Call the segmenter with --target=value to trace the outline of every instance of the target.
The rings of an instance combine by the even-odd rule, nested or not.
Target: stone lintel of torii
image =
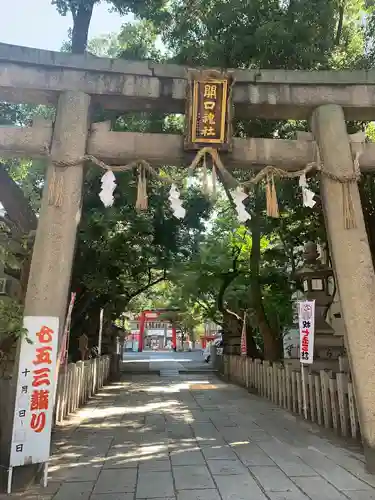
[[[138,158],[144,160],[153,165],[190,165],[195,154],[184,151],[183,144],[183,136],[172,134],[143,133],[110,131],[110,122],[99,122],[91,125],[87,138],[86,154],[94,156],[110,165],[118,165],[133,161]],[[258,169],[268,165],[272,165],[290,171],[295,171],[304,168],[307,164],[315,162],[317,158],[317,145],[311,134],[303,133],[295,140],[252,138],[247,139],[233,138],[233,150],[229,153],[222,153],[222,161],[227,168]],[[13,156],[40,158],[45,158],[49,155],[53,137],[53,122],[37,116],[31,127],[0,127],[0,153],[2,157]],[[353,157],[358,153],[361,171],[366,172],[375,171],[375,143],[364,143],[361,136],[357,133],[348,136]]]
[[[96,57],[92,55],[75,55],[0,43],[0,101],[56,105],[60,92],[69,90],[82,92],[91,96],[91,105],[100,104],[103,108],[121,111],[144,111],[157,109],[169,113],[184,113],[185,107],[188,67],[171,64],[160,64],[149,61],[133,61]],[[336,104],[342,107],[347,120],[375,120],[375,70],[359,71],[301,71],[253,69],[249,70],[233,69],[232,73],[234,78],[233,99],[236,116],[275,119],[308,119],[316,107],[325,104]]]
[[[182,164],[190,160],[183,150],[183,137],[176,136],[111,132],[106,123],[90,125],[90,117],[95,106],[122,111],[160,110],[166,113],[184,113],[187,92],[187,68],[174,65],[108,59],[85,55],[73,55],[0,44],[0,101],[56,105],[56,119],[54,124],[39,121],[29,128],[0,128],[0,152],[17,156],[50,156],[35,242],[25,303],[25,316],[58,316],[62,325],[66,312],[77,227],[80,220],[84,166],[81,160],[86,153],[112,164],[124,164],[131,160],[141,159],[156,163]],[[292,119],[307,119],[313,135],[301,136],[295,141],[256,139],[234,139],[232,152],[222,154],[224,164],[245,167],[271,165],[296,170],[317,159],[317,150],[327,175],[321,175],[321,195],[331,254],[345,325],[346,341],[355,391],[368,471],[375,473],[375,312],[375,275],[368,241],[357,183],[333,180],[353,177],[355,153],[361,153],[359,160],[361,171],[374,171],[375,157],[374,146],[348,136],[345,120],[375,120],[375,71],[276,71],[260,70],[233,70],[233,93],[234,115],[239,118]],[[75,165],[61,170],[61,204],[50,203],[48,193],[54,174],[54,163],[62,161]],[[354,225],[348,228],[344,225],[343,210],[344,190],[351,203]]]

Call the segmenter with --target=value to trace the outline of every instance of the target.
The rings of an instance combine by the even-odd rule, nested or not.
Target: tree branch
[[[198,299],[196,299],[197,304],[203,309],[206,311],[207,315],[208,318],[212,319],[215,323],[221,325],[219,326],[223,326],[223,322],[218,319],[215,313],[212,313],[211,309]]]
[[[217,309],[222,313],[226,312],[231,315],[233,315],[232,312],[228,311],[224,305],[224,296],[227,289],[230,285],[237,277],[240,273],[238,271],[234,271],[223,275],[223,281],[220,287],[217,297]]]
[[[167,279],[167,272],[165,269],[163,272],[163,276],[160,277],[152,281],[151,267],[148,271],[148,276],[149,276],[147,285],[144,286],[140,288],[136,291],[128,296],[129,301],[144,292],[151,288],[155,285]]]
[[[335,46],[339,46],[341,40],[343,28],[344,15],[345,11],[345,0],[342,0],[340,4],[339,5],[338,12],[339,16],[336,34],[335,39]]]

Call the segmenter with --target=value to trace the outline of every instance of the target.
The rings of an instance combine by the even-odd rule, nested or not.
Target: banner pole
[[[314,358],[315,319],[315,300],[298,301],[298,315],[300,339],[300,363],[301,371],[304,417],[307,421],[308,417],[307,386],[306,376],[307,366],[313,364]]]
[[[13,467],[12,466],[8,468],[8,472],[7,489],[7,494],[9,495],[11,494],[12,482],[13,471]]]
[[[306,374],[306,370],[307,368],[305,365],[301,364],[301,368],[302,386],[303,399],[304,413],[304,417],[307,421],[308,417],[308,413],[307,396]]]
[[[100,323],[99,328],[98,347],[98,353],[99,357],[101,356],[102,344],[102,337],[103,323],[104,309],[101,309],[100,312]]]

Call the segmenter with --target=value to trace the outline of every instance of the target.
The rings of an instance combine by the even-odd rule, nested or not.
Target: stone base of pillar
[[[234,335],[229,334],[226,332],[223,338],[224,348],[225,353],[229,355],[240,355],[241,336],[239,335]]]
[[[312,365],[309,365],[309,373],[313,372],[317,373],[323,370],[332,371],[333,373],[337,373],[341,371],[339,361],[336,359],[316,359]],[[291,370],[299,371],[301,364],[299,359],[287,359],[283,361],[285,365],[290,367]]]
[[[315,336],[314,351],[314,358],[317,360],[338,360],[339,357],[344,355],[345,351],[343,338],[331,334],[329,335],[319,334]]]
[[[365,459],[366,459],[366,470],[371,474],[375,474],[375,449],[365,443],[363,443]]]
[[[119,354],[112,354],[110,360],[110,381],[113,382],[119,381],[121,376],[121,372],[120,365],[121,355]]]

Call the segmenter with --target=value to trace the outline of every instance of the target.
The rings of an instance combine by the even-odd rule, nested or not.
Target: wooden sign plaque
[[[198,150],[204,147],[210,146],[220,150],[227,151],[231,149],[231,91],[232,79],[228,75],[213,71],[206,71],[202,72],[192,71],[188,73],[188,93],[187,98],[186,121],[185,150]]]

